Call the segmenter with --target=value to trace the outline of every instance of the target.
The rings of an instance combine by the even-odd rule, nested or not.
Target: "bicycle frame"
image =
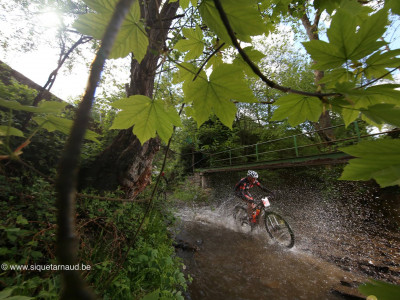
[[[292,248],[294,244],[294,235],[293,231],[287,221],[283,217],[271,210],[270,204],[267,198],[263,198],[262,200],[257,201],[256,206],[253,210],[253,212],[259,210],[259,213],[255,215],[255,223],[250,223],[251,231],[253,231],[255,225],[260,224],[260,217],[265,224],[265,228],[268,232],[269,236],[280,244],[285,246],[288,248]],[[243,211],[241,212],[248,210],[242,205],[237,205],[234,209],[234,216],[236,220],[238,209]],[[241,221],[241,227],[247,221]]]

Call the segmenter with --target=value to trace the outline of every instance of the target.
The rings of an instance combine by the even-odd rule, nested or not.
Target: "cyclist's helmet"
[[[248,177],[251,177],[257,179],[258,177],[258,173],[254,171],[250,170],[249,170],[247,174]]]

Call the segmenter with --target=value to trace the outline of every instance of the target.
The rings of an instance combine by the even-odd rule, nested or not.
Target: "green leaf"
[[[400,87],[400,85],[394,84],[383,84],[381,85],[373,86],[366,89],[357,89],[347,88],[344,86],[337,86],[337,90],[345,95],[345,96],[350,102],[354,104],[354,108],[358,109],[362,108],[366,108],[373,105],[381,103],[397,104],[400,97],[400,91],[396,89]]]
[[[223,64],[224,64],[223,59],[223,55],[220,53],[215,53],[208,61],[206,65],[206,69],[210,68],[211,67],[215,68]]]
[[[395,57],[400,55],[400,49],[395,49],[397,50],[388,51],[382,54],[381,52],[377,52],[370,56],[366,61],[367,66],[364,71],[365,74],[368,79],[375,78],[379,78],[387,73],[389,71],[385,68],[395,68],[400,66],[400,58]],[[385,77],[389,80],[391,78]]]
[[[16,128],[3,125],[0,125],[0,136],[15,136],[24,137],[24,136],[23,132]]]
[[[356,145],[339,149],[342,151],[359,158],[351,159],[344,169],[344,170],[340,178],[342,180],[364,180],[375,179],[381,187],[385,187],[395,185],[400,185],[400,140],[390,139],[386,139],[382,140],[368,141],[361,142]]]
[[[324,77],[322,79],[318,81],[318,84],[326,84],[327,88],[332,88],[338,83],[343,83],[353,79],[354,75],[353,73],[343,68],[337,68],[339,69],[334,69],[333,71],[325,73]]]
[[[240,68],[228,64],[224,64],[215,68],[208,80],[204,71],[202,71],[195,81],[192,80],[193,76],[188,78],[183,85],[183,89],[185,96],[185,102],[193,102],[193,107],[195,111],[195,116],[198,126],[208,120],[209,116],[213,113],[219,118],[224,125],[231,128],[237,110],[234,104],[230,100],[237,100],[243,102],[256,102],[254,95],[243,78],[243,72]]]
[[[268,31],[254,2],[249,3],[249,0],[220,0],[221,4],[232,28],[238,39],[247,42],[251,42],[251,36],[260,35]],[[220,17],[219,13],[215,7],[213,0],[203,0],[199,7],[199,10],[204,22],[206,23],[208,27],[214,31],[223,41],[229,44],[232,43],[228,33]]]
[[[361,111],[367,118],[371,120],[377,124],[389,124],[393,125],[397,127],[400,127],[400,107],[397,106],[393,104],[378,104],[376,105],[371,106],[366,110],[361,110]]]
[[[311,97],[300,95],[294,94],[290,94],[280,98],[276,101],[274,105],[279,106],[274,112],[273,116],[271,120],[277,121],[287,118],[290,125],[294,127],[302,123],[307,120],[317,122],[323,110],[323,106],[321,100],[315,97]]]
[[[376,280],[370,280],[370,282],[368,283],[363,284],[358,287],[359,291],[366,296],[372,295],[376,296],[377,299],[382,300],[396,300],[400,299],[400,286],[398,285]]]
[[[327,31],[327,35],[329,40],[329,44],[336,45],[341,53],[343,58],[347,60],[348,54],[349,56],[350,49],[348,49],[353,42],[354,36],[357,26],[357,19],[354,17],[349,18],[349,13],[345,10],[339,9],[333,17],[332,19],[330,28]],[[345,26],[347,30],[343,30]]]
[[[234,59],[233,64],[238,66],[238,67],[243,69],[247,76],[256,77],[258,77],[250,67],[243,59],[241,55],[239,55]],[[250,59],[252,62],[257,63],[261,61],[261,59],[265,57],[265,55],[261,52],[249,46],[244,48],[243,49]]]
[[[311,41],[302,43],[305,48],[312,58],[316,63],[311,67],[319,70],[324,70],[333,69],[342,65],[346,60],[343,54],[337,45],[331,44],[324,41],[316,40]]]
[[[331,25],[327,32],[329,43],[337,45],[345,60],[357,60],[364,57],[380,48],[380,47],[386,43],[377,40],[381,38],[386,30],[385,27],[387,24],[387,11],[382,10],[372,15],[367,17],[367,13],[370,9],[364,10],[361,5],[354,1],[345,1],[342,5],[340,10],[333,16]],[[362,19],[355,18],[355,15],[363,15]]]
[[[178,41],[174,48],[180,51],[184,52],[189,51],[185,56],[185,60],[189,60],[194,59],[200,56],[203,52],[204,47],[203,40],[203,34],[201,28],[198,26],[196,26],[196,29],[188,28],[184,28],[182,29],[183,33],[186,38],[187,39],[182,39]]]
[[[187,81],[193,80],[194,77],[197,72],[197,67],[192,64],[185,62],[177,65],[178,69],[178,72],[174,73],[172,83],[176,84]],[[205,78],[207,78],[206,75]]]
[[[109,58],[117,58],[124,57],[133,52],[135,58],[139,63],[143,59],[147,51],[148,43],[148,38],[143,23],[140,19],[140,9],[139,2],[135,1],[121,27],[111,51]],[[100,1],[90,0],[91,4],[98,13],[91,13],[79,16],[77,20],[74,22],[73,27],[83,34],[91,36],[98,40],[102,39],[108,24],[111,19],[115,4],[114,0],[109,1],[105,0]]]
[[[16,218],[16,223],[19,224],[24,225],[28,224],[27,218],[26,220],[22,215],[18,215],[17,220]]]
[[[38,113],[53,114],[57,114],[61,112],[68,104],[66,102],[50,101],[41,101],[38,106],[35,112]]]
[[[400,2],[397,0],[389,0],[385,1],[385,6],[386,8],[390,8],[393,14],[395,14],[400,15]]]
[[[34,251],[36,250],[32,251],[31,250],[30,255],[31,255],[33,259],[35,259],[43,257],[43,254],[39,251]]]
[[[4,299],[8,298],[17,287],[15,286],[13,287],[8,287],[1,291],[0,294],[0,299]]]
[[[109,58],[118,58],[125,57],[133,52],[135,59],[140,63],[146,54],[149,43],[147,35],[145,32],[144,26],[142,22],[134,22],[131,20],[127,20],[122,26],[111,51]]]
[[[164,102],[160,100],[153,100],[146,96],[140,95],[135,95],[128,98],[121,99],[113,103],[112,106],[121,110],[117,115],[111,128],[112,129],[126,129],[132,127],[134,124],[133,132],[139,139],[142,144],[151,138],[155,137],[157,132],[163,141],[168,142],[173,132],[173,126],[180,126],[181,124],[179,116],[174,107],[166,107]]]
[[[351,106],[343,106],[342,109],[341,114],[342,116],[346,127],[356,120],[359,116],[360,115],[360,111]]]
[[[180,5],[182,9],[185,9],[189,7],[190,1],[191,0],[179,0],[179,5]],[[169,0],[170,4],[172,2],[177,2],[178,0]]]
[[[349,60],[356,61],[376,51],[386,43],[382,41],[378,41],[384,34],[388,22],[386,10],[382,10],[372,15],[367,17],[365,11],[360,8],[361,14],[365,17],[357,19],[353,14],[351,9],[341,9],[333,16],[331,25],[327,32],[329,43],[317,40],[303,43],[307,51],[317,63],[313,68],[321,70],[326,70],[341,66]],[[357,7],[361,6],[354,2],[345,2],[342,3],[349,3],[350,8]]]
[[[112,16],[111,13],[105,14],[90,13],[79,16],[72,26],[76,29],[81,33],[85,35],[91,36],[97,40],[101,40],[105,32],[108,23],[111,19]]]
[[[0,106],[15,110],[22,111],[34,112],[35,111],[35,107],[22,105],[18,102],[16,101],[12,101],[0,99]]]
[[[388,22],[387,10],[381,10],[365,19],[358,30],[355,34],[354,39],[349,45],[349,50],[348,59],[353,60],[357,60],[362,58],[372,53],[387,43],[382,41],[376,41],[383,36],[386,30],[386,26]],[[342,29],[345,30],[345,24]]]
[[[32,297],[25,296],[19,295],[15,295],[17,296],[13,296],[11,297],[5,299],[7,300],[26,300],[35,299]]]
[[[71,129],[73,124],[73,121],[68,119],[54,116],[50,115],[48,115],[44,117],[34,117],[33,120],[40,126],[50,132],[57,131],[61,132],[67,135],[69,135]],[[98,143],[100,142],[96,139],[100,136],[98,134],[90,130],[86,130],[85,139],[87,139]]]
[[[190,3],[192,3],[192,6],[196,7],[197,5],[197,0],[179,0],[180,7],[181,5],[182,9],[184,9],[188,8]],[[169,0],[169,2],[177,2],[178,0]]]
[[[150,293],[145,295],[142,299],[143,300],[156,300],[160,299],[160,290],[158,289]]]
[[[321,13],[322,12],[325,10],[326,10],[328,14],[332,14],[333,11],[337,8],[338,8],[341,1],[342,0],[314,0],[313,4],[316,9],[320,9]]]
[[[173,78],[172,83],[177,84],[182,82],[187,81],[193,80],[194,77],[198,70],[197,71],[197,67],[192,64],[184,62],[178,65],[177,66],[179,71],[175,73],[174,74]],[[207,78],[206,75],[205,78]]]
[[[0,106],[19,111],[23,111],[35,113],[58,113],[62,111],[68,103],[63,102],[51,101],[44,101],[40,102],[38,107],[31,106],[25,105],[21,105],[19,102],[0,99]]]
[[[99,13],[108,13],[111,11],[113,11],[115,7],[118,2],[118,0],[83,0],[88,7],[95,11]]]

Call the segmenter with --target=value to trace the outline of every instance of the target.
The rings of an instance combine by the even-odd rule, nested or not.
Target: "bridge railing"
[[[361,135],[356,121],[345,130],[345,125],[339,125],[321,129],[292,135],[284,137],[261,142],[254,144],[229,149],[214,153],[209,153],[209,168],[218,167],[231,166],[261,162],[272,161],[278,161],[282,159],[310,156],[324,155],[334,153],[338,153],[338,148],[352,144],[363,139],[371,139],[377,135],[386,134],[393,131],[382,132],[371,134]],[[320,131],[326,132],[329,130],[333,131],[335,137],[337,132],[342,129],[341,134],[342,138],[322,141],[319,135]]]

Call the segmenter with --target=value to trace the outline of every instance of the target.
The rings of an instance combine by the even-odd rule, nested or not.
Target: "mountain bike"
[[[256,201],[256,206],[253,212],[253,220],[249,220],[249,217],[247,211],[247,206],[242,204],[238,205],[234,207],[233,217],[240,228],[243,232],[249,233],[262,223],[264,223],[266,230],[271,238],[279,244],[288,248],[292,248],[294,245],[295,239],[293,231],[290,226],[288,222],[280,215],[270,210],[270,204],[268,199],[269,198],[265,197],[260,200]]]

